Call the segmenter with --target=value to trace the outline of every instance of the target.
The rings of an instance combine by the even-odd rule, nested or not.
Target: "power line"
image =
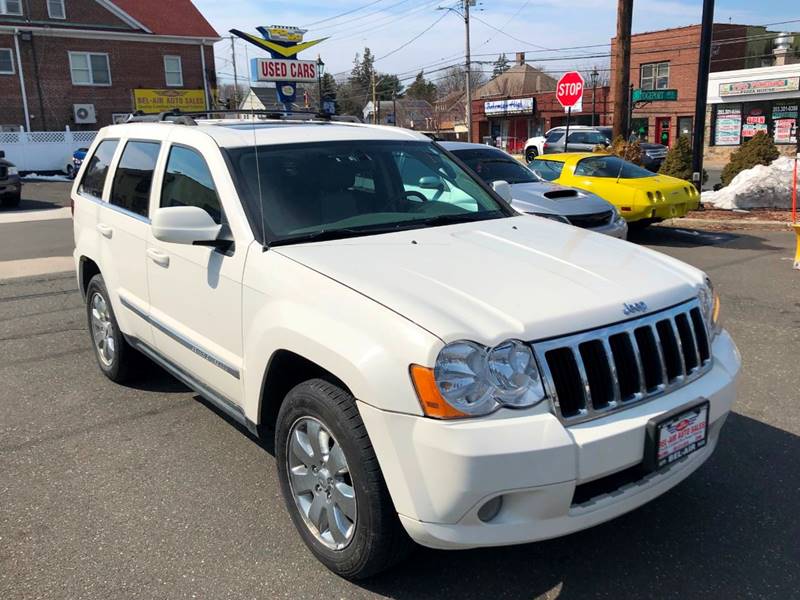
[[[305,28],[321,23],[330,21],[338,19],[344,16],[349,15],[384,1],[385,0],[373,0],[373,1],[361,6],[330,17],[325,18],[320,20],[303,25],[302,27]]]
[[[423,35],[429,31],[442,20],[448,13],[444,13],[429,26],[421,32],[406,42],[395,49],[380,57],[376,58],[374,62],[379,61],[392,55],[406,47],[418,39]]]

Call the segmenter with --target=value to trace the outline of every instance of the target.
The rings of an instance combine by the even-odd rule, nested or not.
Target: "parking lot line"
[[[34,210],[7,212],[0,212],[0,224],[61,219],[71,219],[71,211],[69,207],[61,207],[52,209]]]

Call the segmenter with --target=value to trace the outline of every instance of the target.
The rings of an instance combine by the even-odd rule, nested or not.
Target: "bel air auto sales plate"
[[[703,401],[690,407],[682,407],[650,421],[647,427],[647,439],[645,457],[645,461],[652,470],[661,469],[706,446],[707,442],[709,406],[708,401]]]

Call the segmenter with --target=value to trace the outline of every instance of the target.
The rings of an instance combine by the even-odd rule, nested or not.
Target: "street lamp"
[[[318,83],[319,105],[319,113],[325,113],[324,109],[322,89],[322,77],[324,73],[325,65],[320,56],[318,54],[317,65]]]
[[[597,82],[599,77],[599,74],[596,68],[594,68],[590,74],[590,79],[592,86],[593,90],[592,99],[592,117],[591,124],[594,128],[596,119],[596,106],[595,102]]]

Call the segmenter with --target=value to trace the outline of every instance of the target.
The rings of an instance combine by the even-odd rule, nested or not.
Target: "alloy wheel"
[[[114,327],[106,300],[100,293],[95,292],[92,296],[90,303],[91,309],[91,324],[92,334],[98,356],[101,361],[106,367],[110,367],[113,363],[116,351],[116,347],[114,339]]]
[[[293,424],[289,432],[286,455],[288,479],[294,501],[305,523],[316,539],[330,549],[341,550],[349,544],[355,532],[356,522],[356,499],[348,463],[341,447],[325,425],[313,417],[302,417]]]

